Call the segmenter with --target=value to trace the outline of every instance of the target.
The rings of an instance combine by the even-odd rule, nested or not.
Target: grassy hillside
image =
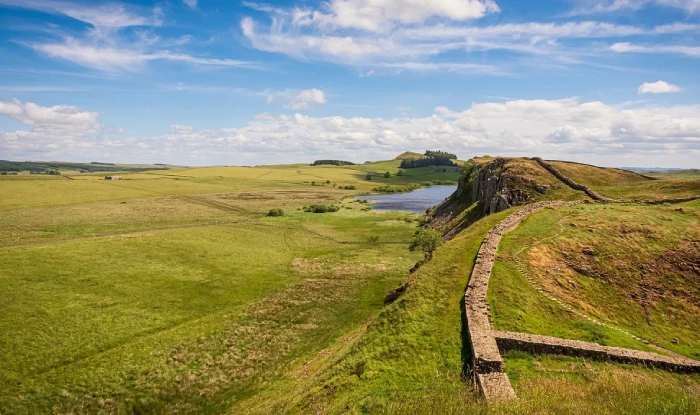
[[[700,409],[700,375],[681,376],[642,368],[515,353],[505,354],[507,371],[521,400],[507,405],[487,407],[468,381],[470,353],[464,334],[462,297],[483,235],[513,209],[479,219],[471,205],[460,214],[469,224],[412,275],[407,272],[423,255],[407,250],[420,218],[407,213],[372,211],[351,197],[385,185],[398,187],[438,180],[457,180],[459,172],[440,168],[407,169],[398,177],[400,159],[353,166],[286,166],[186,168],[123,173],[124,181],[106,181],[103,174],[0,176],[0,334],[0,413],[456,413],[695,413]],[[696,357],[699,347],[696,261],[700,205],[695,201],[681,206],[588,205],[540,212],[504,239],[489,295],[497,327],[579,338],[648,350],[650,346],[568,314],[549,303],[518,274],[512,262],[521,247],[535,243],[519,256],[543,286],[585,311],[678,353]],[[552,185],[550,191],[536,198],[577,199],[583,195],[564,186],[531,159],[510,159],[504,171],[524,183]],[[664,195],[670,185],[695,186],[688,181],[645,181],[618,186],[652,186],[643,191]],[[386,293],[409,280],[408,292],[391,305],[382,305]],[[302,207],[319,203],[339,206],[337,213],[305,213]],[[272,207],[284,209],[283,217],[266,217]],[[589,247],[594,255],[577,255]],[[639,263],[647,273],[637,273]]]
[[[602,344],[650,350],[648,346],[623,333],[591,322],[567,311],[538,292],[517,269],[514,259],[519,256],[532,276],[544,290],[585,314],[636,335],[666,349],[695,358],[700,358],[700,322],[696,317],[700,311],[700,286],[697,242],[700,236],[700,202],[695,201],[676,206],[584,205],[562,209],[547,209],[529,218],[516,230],[505,237],[501,245],[501,253],[495,266],[490,296],[496,327],[504,330],[517,331],[590,341]]]
[[[668,197],[682,197],[700,194],[700,181],[695,177],[687,179],[676,179],[652,180],[630,171],[609,168],[605,168],[575,163],[554,161],[550,163],[566,176],[578,183],[588,186],[603,195],[611,198],[620,199],[656,198],[661,196]]]

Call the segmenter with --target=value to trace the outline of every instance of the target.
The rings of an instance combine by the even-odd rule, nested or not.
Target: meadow
[[[125,180],[105,181],[103,174],[2,176],[0,183],[0,268],[2,313],[0,317],[0,405],[5,413],[183,412],[223,412],[238,399],[249,396],[286,367],[317,352],[379,311],[386,293],[407,277],[407,271],[421,256],[406,249],[417,224],[414,215],[394,212],[374,212],[349,197],[378,185],[409,182],[404,178],[394,181],[377,171],[377,181],[365,181],[366,169],[296,166],[194,168],[120,174]],[[340,211],[321,215],[302,211],[304,205],[321,202],[339,205]],[[271,207],[285,210],[283,217],[266,217]],[[338,189],[352,184],[356,191]]]
[[[471,205],[445,227],[461,221],[470,224],[413,273],[408,272],[424,255],[407,249],[422,217],[408,213],[373,211],[352,197],[386,185],[393,189],[437,181],[456,181],[460,173],[428,167],[399,171],[399,159],[351,166],[279,166],[188,168],[120,173],[124,180],[106,181],[103,174],[84,174],[0,176],[0,395],[0,413],[114,414],[219,413],[521,414],[530,413],[695,413],[700,411],[700,378],[638,367],[515,352],[505,353],[506,369],[520,400],[506,405],[485,405],[469,379],[470,352],[464,326],[463,296],[480,244],[487,232],[515,208],[479,219],[480,206]],[[586,204],[538,212],[502,240],[489,294],[495,328],[561,336],[645,350],[656,350],[615,330],[602,327],[562,310],[529,285],[513,263],[517,255],[542,285],[591,314],[677,353],[698,358],[697,305],[692,276],[658,259],[669,255],[693,255],[698,235],[699,202],[671,206],[611,205]],[[679,184],[690,193],[698,185],[688,180],[637,181],[633,175],[617,177],[620,194],[664,193],[666,186]],[[556,185],[551,176],[531,160],[513,159],[508,173]],[[664,271],[659,278],[642,279],[624,264],[639,264]],[[542,199],[581,199],[581,194],[565,187],[553,187]],[[408,291],[392,304],[383,305],[385,294],[408,281]],[[303,207],[321,203],[340,207],[336,213],[309,213]],[[283,209],[283,217],[266,216],[272,208]],[[590,278],[619,270],[614,279]],[[588,270],[589,276],[576,274],[572,267]],[[592,181],[603,179],[578,171]]]

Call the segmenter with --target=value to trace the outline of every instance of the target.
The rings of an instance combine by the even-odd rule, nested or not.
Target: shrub
[[[368,173],[365,177],[366,180],[371,181],[372,179],[372,178],[371,174]]]
[[[402,176],[404,175],[404,171],[400,169],[399,169],[397,173],[397,176]]]
[[[391,173],[387,171],[386,173],[385,171],[384,178],[389,178],[391,177]]]
[[[379,236],[374,235],[376,236],[372,236],[368,239],[368,243],[373,245],[377,244],[379,240]]]
[[[326,180],[326,184],[331,184],[331,181],[330,180]]]
[[[349,190],[356,190],[356,186],[352,185],[347,185],[349,186],[343,186],[339,187],[342,189]]]
[[[336,212],[341,209],[339,207],[334,205],[319,204],[315,204],[313,205],[305,206],[304,209],[305,212],[318,213]]]
[[[267,215],[269,217],[275,217],[284,216],[284,212],[282,209],[278,208],[273,208],[271,209],[270,209]]]
[[[314,181],[312,181],[311,184],[312,186],[316,186],[316,182]]]
[[[414,234],[412,242],[409,248],[412,252],[418,250],[423,252],[427,254],[431,253],[438,247],[442,245],[442,237],[440,233],[432,229],[428,228],[424,228],[419,230]]]

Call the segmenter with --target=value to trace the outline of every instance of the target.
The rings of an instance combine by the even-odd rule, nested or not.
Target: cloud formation
[[[267,103],[269,104],[278,101],[285,101],[283,107],[287,109],[298,110],[305,110],[313,108],[316,106],[326,104],[326,96],[324,91],[315,88],[298,91],[291,90],[277,91],[269,91],[267,98]]]
[[[297,8],[289,9],[246,3],[247,6],[266,13],[271,23],[265,24],[250,17],[243,17],[240,22],[240,29],[253,48],[263,51],[282,54],[304,61],[325,61],[362,68],[361,73],[373,72],[396,73],[393,66],[406,70],[452,70],[461,64],[460,72],[501,74],[511,72],[504,67],[505,58],[490,58],[488,65],[481,59],[471,63],[473,52],[505,51],[515,55],[545,57],[561,67],[589,65],[600,66],[601,58],[622,52],[679,53],[691,56],[700,54],[694,47],[667,43],[670,36],[684,34],[691,35],[700,31],[700,24],[679,22],[648,27],[597,21],[533,22],[495,24],[465,23],[467,19],[477,19],[501,9],[495,2],[458,0],[417,2],[406,0],[334,0],[323,4],[319,9]],[[601,48],[599,39],[619,40],[631,37],[638,39],[663,39],[662,43],[651,43],[646,46],[635,45],[628,42],[618,42],[607,48]],[[513,65],[512,59],[505,64]]]
[[[645,94],[650,93],[654,94],[665,93],[671,93],[680,92],[683,90],[679,86],[671,84],[661,80],[651,83],[650,82],[646,82],[641,85],[638,89],[638,94]]]
[[[90,5],[58,1],[36,0],[0,0],[0,5],[35,10],[48,13],[67,16],[91,25],[80,37],[62,34],[50,40],[45,39],[22,43],[49,57],[64,59],[85,67],[106,72],[136,72],[144,69],[149,62],[160,61],[175,62],[198,66],[222,67],[261,68],[260,63],[233,59],[195,56],[178,49],[192,41],[192,35],[185,35],[171,39],[163,39],[149,30],[162,24],[163,10],[158,6],[151,9],[120,3],[90,4]],[[193,8],[197,6],[197,0],[185,0],[186,4]],[[125,30],[130,32],[128,36],[120,34]]]
[[[133,149],[138,148],[139,161],[164,160],[168,162],[190,164],[234,163],[249,164],[251,159],[260,163],[297,162],[326,157],[350,158],[357,161],[392,157],[407,149],[445,148],[467,157],[482,154],[495,154],[521,156],[544,155],[569,159],[604,159],[609,156],[618,165],[625,159],[646,160],[673,157],[677,165],[690,165],[700,154],[700,105],[622,109],[596,101],[580,103],[575,97],[555,100],[512,100],[504,102],[475,103],[465,110],[457,111],[439,106],[428,116],[381,118],[328,116],[316,117],[300,114],[260,114],[245,125],[216,129],[201,129],[174,124],[162,135],[154,137],[108,137],[101,132],[98,114],[69,106],[43,107],[35,104],[16,101],[0,103],[0,112],[33,128],[0,135],[0,149],[16,157],[37,154],[36,158],[58,158],[65,157],[89,159],[99,157],[117,161],[134,155]],[[310,100],[321,101],[316,92],[300,94]]]

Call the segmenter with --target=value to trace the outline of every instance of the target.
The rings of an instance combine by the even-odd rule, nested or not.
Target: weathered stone
[[[557,354],[624,363],[640,364],[685,373],[700,373],[700,362],[688,358],[664,356],[654,353],[616,347],[604,346],[594,343],[531,334],[495,331],[493,334],[500,350],[516,350],[525,351],[536,354]]]

